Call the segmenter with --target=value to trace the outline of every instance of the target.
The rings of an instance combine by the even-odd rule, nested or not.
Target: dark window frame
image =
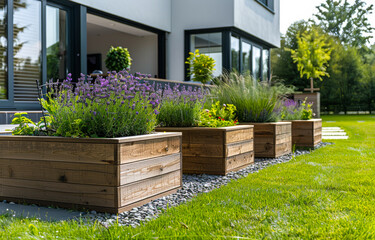
[[[273,14],[275,14],[274,7],[274,0],[254,0],[257,2]]]
[[[242,46],[241,41],[244,41],[250,44],[252,49],[250,58],[251,70],[252,74],[252,68],[253,46],[259,47],[261,51],[260,68],[260,80],[263,81],[263,50],[266,49],[270,52],[270,48],[278,47],[263,41],[263,40],[252,35],[237,28],[233,27],[225,27],[221,28],[195,29],[185,30],[185,34],[184,38],[185,40],[184,57],[183,61],[184,67],[184,81],[190,81],[190,78],[188,76],[188,67],[185,63],[186,59],[189,55],[190,49],[190,38],[192,34],[196,34],[213,33],[222,32],[222,65],[223,73],[228,72],[232,69],[231,62],[231,36],[233,35],[239,38],[240,43],[239,68],[241,73],[242,69]],[[271,66],[270,61],[270,57],[268,60],[268,79],[270,79],[270,72]]]

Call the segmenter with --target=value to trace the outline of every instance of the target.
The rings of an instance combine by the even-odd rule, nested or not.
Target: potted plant
[[[289,99],[283,101],[280,109],[281,115],[282,120],[286,121],[290,121],[292,124],[292,144],[298,147],[304,147],[313,148],[319,144],[322,140],[322,119],[313,119],[312,104],[306,104],[306,100],[299,104],[293,100]]]
[[[253,163],[254,159],[253,148],[253,127],[247,125],[237,126],[237,122],[234,115],[235,107],[229,104],[225,105],[217,101],[208,105],[210,109],[203,109],[205,98],[202,88],[192,88],[179,90],[177,84],[173,88],[167,85],[163,95],[161,105],[157,119],[160,126],[155,130],[162,132],[182,132],[183,172],[191,174],[210,174],[225,175],[229,172],[243,168]]]
[[[49,114],[36,125],[20,113],[14,121],[20,125],[12,132],[19,135],[7,136],[0,136],[0,198],[40,204],[50,204],[59,206],[80,207],[106,212],[119,213],[148,202],[155,198],[174,192],[181,187],[181,133],[153,133],[156,123],[159,97],[150,84],[138,82],[143,76],[133,76],[126,72],[122,72],[103,78],[86,81],[84,75],[75,85],[70,77],[62,82],[48,84],[49,91],[45,99],[40,99],[43,107]]]
[[[212,90],[212,94],[220,101],[235,105],[237,109],[236,116],[241,124],[249,124],[254,125],[254,149],[255,157],[270,157],[274,158],[291,152],[292,148],[291,141],[291,122],[280,122],[277,115],[274,111],[281,95],[291,91],[292,90],[282,85],[271,86],[267,83],[262,82],[258,82],[249,75],[240,75],[236,73],[230,73],[222,77],[218,82],[218,86]]]
[[[129,71],[130,69],[132,59],[129,52],[127,48],[119,47],[121,46],[115,47],[111,46],[111,47],[108,52],[106,57],[105,64],[108,70],[110,71],[114,71],[119,72],[125,70]]]

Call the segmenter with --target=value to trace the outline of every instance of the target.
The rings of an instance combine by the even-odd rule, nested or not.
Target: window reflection
[[[235,37],[236,36],[231,36],[231,57],[232,67],[232,71],[239,71],[239,62],[240,50],[239,45],[240,43],[239,38]]]
[[[193,52],[198,49],[200,53],[206,54],[215,60],[215,71],[213,72],[213,76],[216,77],[222,74],[222,34],[220,33],[208,33],[204,34],[192,34],[190,39],[191,43],[190,47],[190,51]]]
[[[252,66],[252,69],[253,77],[258,80],[259,80],[261,76],[260,74],[261,74],[260,70],[261,64],[261,49],[257,47],[253,46]]]
[[[242,73],[246,74],[250,74],[251,68],[251,64],[250,66],[251,60],[251,45],[249,43],[242,41]]]
[[[66,11],[60,9],[55,7],[47,6],[46,15],[47,20],[46,23],[46,39],[47,61],[47,79],[55,79],[53,80],[61,79],[65,79],[68,71],[67,66],[67,36],[66,32],[67,26],[67,15]]]
[[[0,0],[0,99],[7,99],[7,46],[7,36],[6,34],[7,30],[6,25],[7,27],[6,12],[7,8],[6,7],[6,1],[2,0],[1,2]]]
[[[14,29],[13,34],[14,40],[13,44],[14,52],[13,50],[14,60],[14,97],[15,101],[37,101],[38,94],[35,81],[41,79],[41,2],[33,0],[16,0],[14,3],[14,23],[13,27]]]
[[[263,65],[262,74],[262,80],[264,81],[268,81],[269,79],[269,64],[268,66],[269,60],[269,50],[265,49],[263,50],[262,67]]]

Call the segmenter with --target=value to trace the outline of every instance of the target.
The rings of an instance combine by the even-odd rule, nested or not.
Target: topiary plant
[[[118,72],[124,70],[124,69],[129,70],[130,68],[132,59],[131,58],[129,52],[127,48],[119,47],[121,46],[114,48],[116,47],[111,46],[111,47],[107,54],[105,62],[106,66],[109,71],[114,71]]]

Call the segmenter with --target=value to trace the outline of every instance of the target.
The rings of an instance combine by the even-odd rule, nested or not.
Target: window
[[[201,53],[205,54],[211,57],[215,60],[215,70],[213,73],[214,77],[216,77],[222,74],[222,33],[220,32],[218,33],[212,33],[196,34],[192,34],[190,37],[190,51],[193,52],[198,49]]]
[[[265,81],[269,81],[269,50],[265,49],[263,49],[262,58],[262,80]]]
[[[40,80],[42,76],[41,71],[41,2],[33,0],[25,0],[23,1],[14,1],[14,22],[13,29],[14,35],[13,48],[14,92],[14,101],[37,101],[38,93],[35,80]]]
[[[47,80],[52,79],[56,80],[59,79],[61,80],[66,78],[68,72],[67,65],[67,55],[69,51],[67,51],[67,11],[51,6],[47,6],[46,17],[47,18],[46,25],[46,41],[47,63]]]
[[[240,41],[238,37],[232,36],[231,37],[231,61],[232,71],[237,70],[235,71],[239,71],[240,63],[239,59],[240,55]]]
[[[242,41],[242,47],[241,45],[242,51],[242,69],[242,73],[247,74],[249,74],[251,71],[251,45],[248,43],[244,41]]]
[[[267,8],[271,10],[272,12],[274,9],[274,0],[255,0],[257,1]]]
[[[261,65],[261,49],[257,47],[253,46],[252,66],[252,74],[255,79],[259,80],[261,77],[261,71],[260,73]]]
[[[0,100],[3,99],[7,99],[8,97],[7,91],[8,86],[7,77],[7,31],[6,25],[7,27],[6,12],[7,10],[6,1],[0,1]]]

